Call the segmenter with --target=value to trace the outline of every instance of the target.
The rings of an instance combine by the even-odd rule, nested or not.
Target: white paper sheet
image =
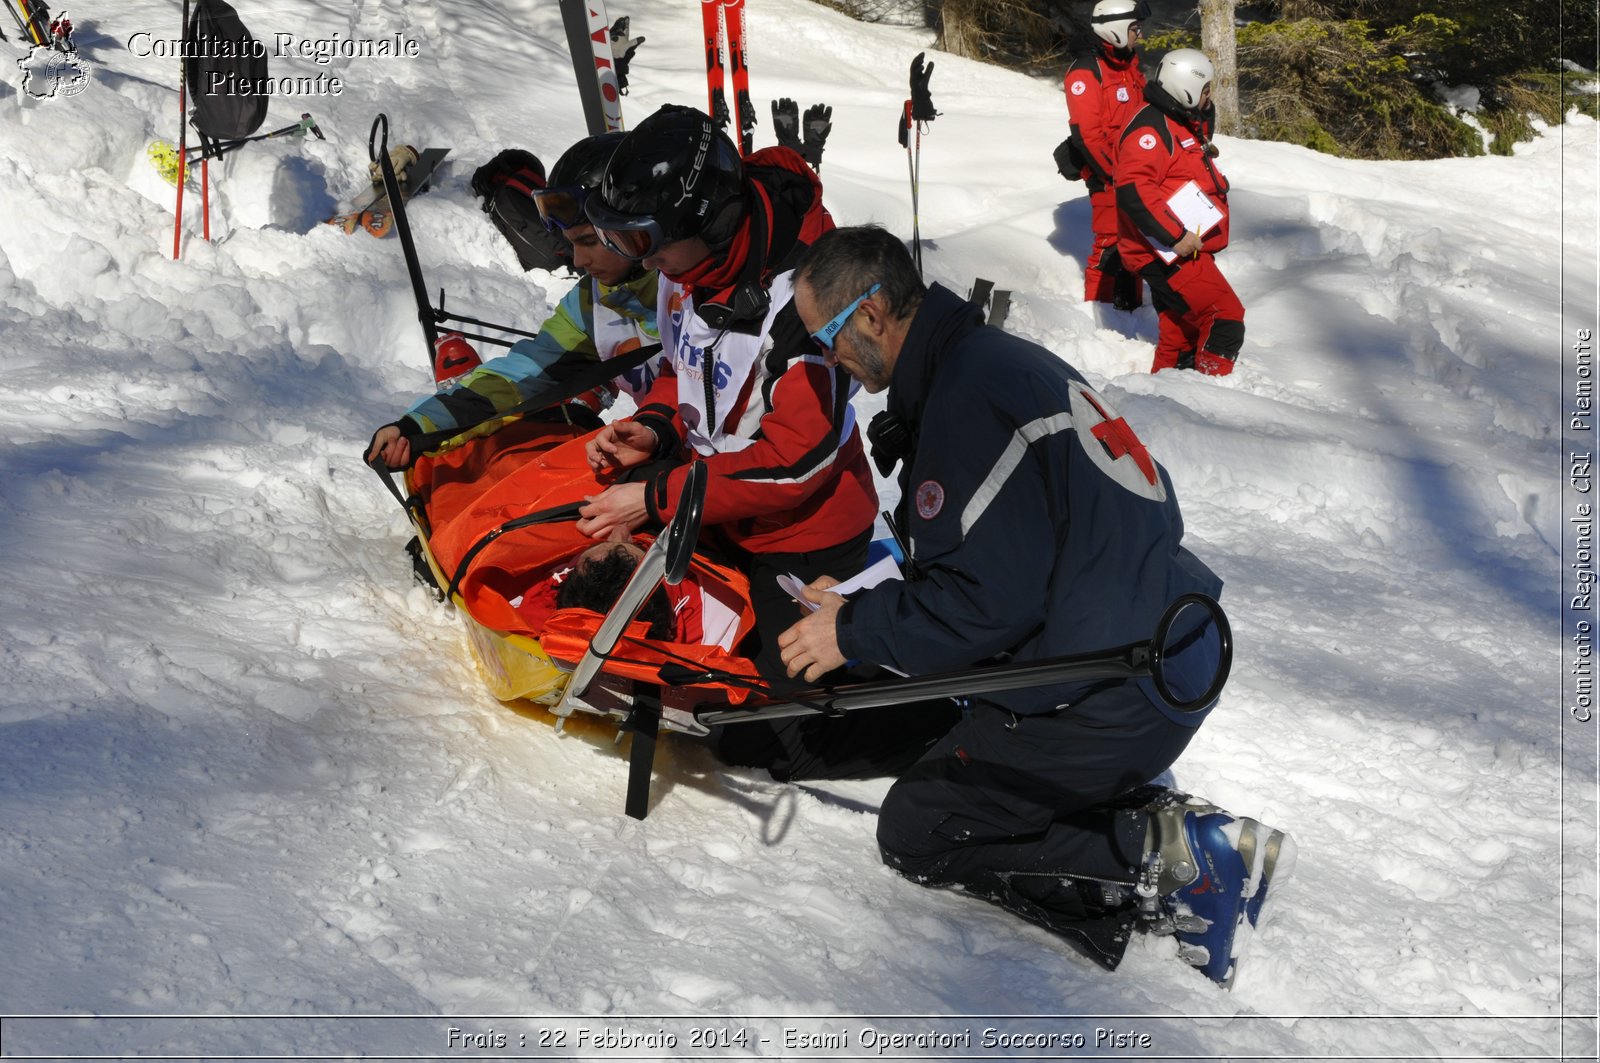
[[[1223,221],[1223,214],[1193,180],[1187,182],[1167,200],[1167,204],[1188,232],[1198,232],[1203,236]],[[1164,263],[1171,263],[1177,258],[1176,254],[1151,240],[1152,246]]]

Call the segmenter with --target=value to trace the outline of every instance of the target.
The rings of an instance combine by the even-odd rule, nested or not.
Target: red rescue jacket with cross
[[[1106,43],[1096,52],[1078,57],[1066,72],[1064,83],[1072,140],[1076,143],[1079,156],[1088,161],[1079,171],[1090,192],[1098,192],[1112,187],[1119,134],[1144,104],[1145,78],[1139,66],[1137,55],[1130,50],[1123,55]]]
[[[871,527],[877,514],[877,497],[850,399],[857,386],[842,368],[828,366],[792,306],[792,266],[810,243],[835,226],[822,204],[820,183],[798,153],[786,148],[768,148],[747,158],[749,213],[728,252],[675,279],[662,278],[657,317],[662,345],[672,364],[642,400],[635,419],[709,469],[703,522],[720,526],[733,543],[753,553],[804,552],[839,545]],[[646,505],[652,517],[665,521],[674,514],[687,467],[654,476],[646,485]],[[719,307],[741,312],[714,326]]]
[[[1124,267],[1135,271],[1160,260],[1153,247],[1169,249],[1181,240],[1186,229],[1167,201],[1192,180],[1222,214],[1222,220],[1203,235],[1202,251],[1213,254],[1227,246],[1229,238],[1228,182],[1217,168],[1208,149],[1211,111],[1192,119],[1156,84],[1146,86],[1147,105],[1135,114],[1121,134],[1115,177],[1117,204],[1119,211],[1119,252]]]

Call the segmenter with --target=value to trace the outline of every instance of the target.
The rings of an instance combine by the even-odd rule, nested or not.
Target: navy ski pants
[[[1021,916],[1061,934],[1101,964],[1114,968],[1126,943],[1126,913],[1103,913],[1081,904],[1081,890],[1063,888],[1063,877],[1129,883],[1135,881],[1144,852],[1146,814],[1115,800],[1168,770],[1187,746],[1196,729],[1170,721],[1132,682],[1116,682],[1087,695],[1069,708],[1050,714],[1019,717],[990,704],[978,704],[890,788],[880,813],[877,837],[884,862],[925,885],[959,884]]]

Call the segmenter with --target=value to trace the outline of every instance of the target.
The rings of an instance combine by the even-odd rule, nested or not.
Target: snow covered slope
[[[923,142],[920,222],[929,276],[961,291],[978,275],[1017,292],[1009,327],[1060,352],[1109,396],[1174,475],[1195,551],[1224,576],[1240,654],[1229,692],[1176,769],[1179,786],[1296,833],[1301,860],[1228,995],[1179,962],[1170,941],[1139,939],[1115,975],[1095,969],[1042,932],[961,894],[919,889],[879,865],[872,813],[886,784],[808,789],[720,768],[702,748],[669,741],[646,823],[621,817],[625,767],[604,727],[567,734],[482,692],[457,621],[410,582],[401,515],[359,459],[363,445],[430,377],[398,246],[317,224],[365,182],[367,126],[384,109],[399,141],[452,147],[451,165],[411,212],[429,280],[457,308],[535,328],[570,282],[521,270],[468,191],[471,169],[511,145],[553,161],[583,128],[555,3],[239,0],[257,35],[415,39],[417,58],[273,61],[274,75],[341,77],[341,96],[275,100],[267,129],[312,110],[330,139],[255,146],[216,169],[215,236],[171,261],[171,193],[144,161],[147,142],[176,133],[175,59],[130,54],[135,34],[176,37],[175,4],[133,0],[74,13],[92,84],[74,98],[28,101],[16,73],[0,101],[0,738],[0,1015],[595,1015],[651,1026],[654,1016],[1052,1016],[1101,1054],[1275,1058],[1593,1055],[1595,994],[1594,725],[1561,739],[1562,303],[1593,307],[1597,128],[1580,119],[1505,158],[1386,164],[1337,160],[1285,145],[1223,139],[1220,163],[1234,183],[1234,245],[1218,260],[1248,306],[1245,356],[1230,379],[1146,373],[1156,325],[1149,310],[1102,325],[1080,300],[1089,205],[1050,162],[1065,116],[1058,86],[934,53],[938,119]],[[931,34],[852,22],[806,0],[749,0],[750,57],[765,144],[772,98],[834,105],[822,175],[835,218],[911,231],[905,154],[890,136],[911,59]],[[445,1052],[445,1021],[358,1028],[280,1020],[232,1027],[170,1022],[155,1054]],[[644,36],[625,113],[705,100],[696,2],[612,3]],[[113,1020],[79,1026],[7,1021],[7,1053],[130,1052],[153,1027]],[[1094,1048],[1094,1029],[1116,1025],[1153,1039]],[[779,1054],[779,1020],[752,1021],[772,1042],[749,1053]]]

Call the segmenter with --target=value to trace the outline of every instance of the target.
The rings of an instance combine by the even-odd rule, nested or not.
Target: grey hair
[[[820,237],[811,247],[795,271],[794,283],[806,282],[819,313],[830,315],[838,313],[875,283],[883,285],[878,294],[886,303],[890,313],[902,320],[912,315],[920,304],[927,290],[902,240],[880,226],[867,225],[836,229]]]

